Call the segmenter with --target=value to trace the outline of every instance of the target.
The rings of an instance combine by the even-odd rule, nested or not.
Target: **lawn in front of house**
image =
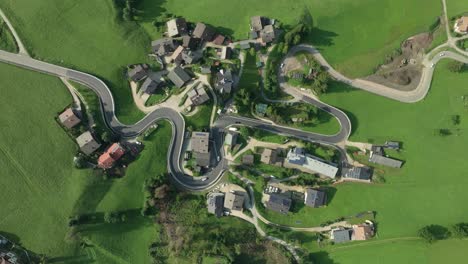
[[[426,225],[437,224],[448,226],[467,219],[468,213],[463,209],[468,199],[464,187],[468,182],[465,176],[468,166],[464,160],[465,144],[468,140],[468,136],[465,132],[468,128],[467,117],[468,73],[452,73],[447,69],[448,61],[443,61],[437,65],[432,86],[428,95],[423,101],[412,104],[406,104],[381,97],[340,84],[334,84],[329,93],[321,97],[324,101],[349,113],[353,126],[352,141],[359,141],[381,143],[387,140],[397,140],[403,142],[403,148],[399,157],[405,160],[404,166],[395,173],[390,170],[385,173],[386,183],[377,184],[346,183],[335,186],[336,192],[326,208],[310,209],[298,213],[290,214],[286,217],[279,214],[264,215],[268,219],[281,224],[297,226],[315,226],[327,220],[332,220],[370,210],[377,212],[376,218],[379,228],[379,239],[416,236],[417,230]],[[443,137],[437,132],[441,129],[448,129],[451,134]],[[461,122],[455,125],[452,118],[459,114]],[[437,195],[431,194],[447,193],[442,199]]]
[[[9,18],[28,50],[35,58],[49,62],[66,66],[92,74],[103,80],[110,88],[114,96],[117,116],[123,123],[131,124],[139,120],[145,115],[137,109],[133,102],[130,88],[127,80],[125,67],[130,64],[150,62],[147,55],[150,49],[151,40],[141,28],[136,23],[120,21],[112,0],[94,1],[52,0],[45,1],[23,0],[1,1],[0,6]]]
[[[145,13],[142,23],[145,28],[151,28],[151,23],[165,8],[165,12],[184,17],[190,22],[204,22],[213,26],[221,33],[231,35],[236,39],[248,39],[250,17],[260,15],[276,19],[287,25],[294,25],[305,7],[310,11],[316,29],[311,35],[309,41],[319,47],[328,61],[339,71],[351,77],[369,75],[377,65],[384,61],[385,56],[400,46],[401,42],[411,36],[428,30],[430,26],[442,12],[442,7],[440,1],[433,1],[417,0],[413,1],[395,0],[386,0],[382,1],[364,0],[359,2],[348,0],[331,1],[311,0],[288,1],[280,0],[261,0],[253,2],[248,0],[221,2],[214,0],[191,1],[189,2],[180,0],[163,2],[146,0],[138,7]],[[236,10],[235,16],[231,11]]]

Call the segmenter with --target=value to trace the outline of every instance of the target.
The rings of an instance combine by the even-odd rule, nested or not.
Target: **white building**
[[[312,173],[317,173],[324,176],[334,179],[338,171],[338,168],[332,165],[327,163],[321,159],[305,153],[304,149],[295,147],[288,152],[286,160],[283,167],[298,169],[305,172]]]

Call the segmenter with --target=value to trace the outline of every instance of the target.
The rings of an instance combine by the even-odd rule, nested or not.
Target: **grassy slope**
[[[146,0],[141,7],[152,11],[145,14],[145,28],[151,28],[149,24],[155,16],[159,15],[160,6],[171,13],[185,17],[192,22],[203,21],[218,27],[224,33],[233,34],[236,39],[247,38],[249,27],[249,17],[256,15],[263,15],[278,19],[287,24],[293,24],[304,6],[308,7],[314,20],[315,25],[320,29],[312,37],[312,42],[323,48],[324,55],[338,70],[350,76],[360,76],[369,74],[376,65],[383,61],[384,56],[399,46],[404,39],[419,32],[426,31],[430,25],[441,12],[441,6],[440,1],[433,0],[429,1],[423,0],[408,1],[400,0],[386,0],[382,1],[366,0],[359,1],[347,0],[322,1],[318,0],[302,0],[296,1],[272,0],[261,0],[253,2],[249,0],[219,2],[215,0],[191,1],[154,1]],[[358,60],[360,67],[355,67]],[[236,11],[234,16],[232,10]],[[149,29],[150,33],[155,31]]]
[[[0,17],[0,49],[3,50],[16,53],[18,50],[13,36],[9,30],[8,26],[4,23],[4,22]]]
[[[298,217],[281,217],[273,214],[274,219],[287,224],[294,224],[297,219],[301,220],[303,226],[311,225],[368,210],[376,210],[379,224],[379,236],[383,238],[415,235],[418,228],[433,223],[448,225],[468,219],[468,214],[463,208],[468,199],[463,186],[468,182],[463,173],[468,170],[468,165],[463,161],[465,154],[464,142],[468,141],[468,134],[464,133],[468,125],[465,121],[468,116],[461,100],[461,95],[468,95],[466,84],[468,80],[468,74],[454,74],[447,71],[447,61],[438,65],[430,93],[424,101],[413,104],[404,104],[356,90],[339,87],[333,88],[331,93],[322,97],[326,102],[339,107],[351,113],[354,128],[351,141],[370,141],[380,142],[391,139],[404,141],[404,149],[401,156],[407,162],[401,170],[387,175],[387,183],[382,185],[352,184],[342,184],[337,187],[337,191],[327,208],[313,209],[307,208],[308,212],[301,212]],[[462,134],[445,137],[434,136],[434,129],[451,128],[451,116],[459,113],[462,121],[459,126]],[[439,193],[445,193],[444,198],[440,199]]]
[[[142,207],[144,199],[142,190],[144,181],[152,176],[166,172],[166,153],[171,137],[171,126],[166,122],[160,124],[157,131],[144,141],[145,148],[138,160],[131,164],[128,168],[127,174],[124,178],[116,180],[105,194],[97,207],[97,212],[118,211],[128,211],[129,217],[129,221],[125,223],[112,225],[108,224],[103,224],[84,234],[91,240],[95,246],[94,250],[99,251],[104,255],[114,259],[119,259],[123,261],[122,263],[149,263],[149,258],[148,245],[156,240],[158,227],[154,225],[151,220],[140,217],[140,208]]]
[[[213,107],[213,100],[211,99],[210,101],[202,105],[196,107],[198,108],[196,113],[190,116],[186,116],[185,118],[186,122],[186,127],[191,127],[193,131],[199,131],[209,129],[210,123],[210,119]]]
[[[420,240],[415,240],[411,239],[406,241],[368,242],[359,244],[338,246],[329,254],[323,252],[313,254],[314,259],[321,264],[354,263],[370,264],[373,263],[385,264],[396,263],[426,263],[430,264],[443,263],[460,264],[466,262],[466,254],[465,250],[468,245],[468,241],[453,239],[445,241],[441,241],[430,245]],[[361,257],[365,254],[365,258]]]
[[[468,12],[468,4],[463,0],[446,0],[447,4],[447,9],[448,17],[449,19],[454,16],[462,14],[465,12]],[[450,27],[453,27],[453,25],[450,25]]]
[[[143,115],[134,105],[129,87],[124,76],[124,67],[129,64],[147,61],[146,53],[149,48],[150,41],[144,31],[134,24],[128,23],[123,24],[116,22],[116,15],[111,0],[97,1],[51,0],[44,1],[22,0],[8,0],[1,1],[0,6],[9,17],[29,51],[33,53],[35,57],[55,63],[66,65],[99,76],[110,86],[115,97],[117,114],[124,123],[132,123],[139,120]]]
[[[0,229],[18,236],[25,247],[39,253],[44,253],[50,256],[69,256],[73,251],[73,244],[63,242],[66,237],[68,217],[72,211],[75,200],[79,197],[88,181],[88,171],[74,169],[72,162],[77,147],[57,123],[54,119],[58,112],[72,102],[71,97],[58,79],[15,68],[4,64],[0,64],[0,113],[0,124],[3,124],[0,134],[0,185],[4,187],[0,193],[2,212],[0,216]],[[44,243],[44,237],[47,237],[47,243]]]

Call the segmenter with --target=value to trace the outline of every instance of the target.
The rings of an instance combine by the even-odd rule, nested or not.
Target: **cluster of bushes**
[[[453,60],[448,64],[448,69],[452,72],[459,73],[463,72],[467,67],[467,65],[465,63]]]
[[[312,19],[309,12],[306,10],[304,10],[297,24],[285,33],[279,37],[279,42],[273,49],[270,54],[264,70],[265,70],[264,89],[268,92],[272,94],[277,94],[279,90],[276,73],[276,69],[282,57],[288,53],[291,46],[299,44],[305,37],[309,35],[311,31],[313,26]]]
[[[318,116],[319,113],[317,108],[315,106],[308,104],[304,104],[296,108],[293,106],[283,103],[279,103],[277,104],[271,104],[267,107],[266,112],[266,116],[276,123],[283,124],[290,124],[293,122],[291,118],[294,117],[299,118],[305,122],[309,122],[316,123],[319,121]]]
[[[121,10],[123,20],[127,21],[131,21],[135,20],[135,16],[137,12],[136,6],[140,3],[141,0],[114,0],[115,5]]]
[[[141,210],[141,216],[152,216],[156,214],[156,210],[155,206],[156,202],[156,198],[162,199],[166,197],[170,190],[170,188],[165,184],[168,178],[167,174],[160,174],[146,180],[143,185],[143,190],[145,199],[143,206]]]
[[[422,228],[418,231],[418,235],[422,238],[429,243],[432,243],[436,241],[441,240],[447,239],[451,237],[462,238],[468,238],[468,223],[461,222],[456,224],[451,227],[451,230],[443,226],[437,225],[429,225]]]

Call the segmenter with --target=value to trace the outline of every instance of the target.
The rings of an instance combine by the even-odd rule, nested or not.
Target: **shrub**
[[[430,225],[424,227],[418,231],[418,235],[426,241],[430,243],[432,243],[438,240],[441,240],[446,239],[450,237],[450,233],[448,229],[442,226],[438,225]]]

